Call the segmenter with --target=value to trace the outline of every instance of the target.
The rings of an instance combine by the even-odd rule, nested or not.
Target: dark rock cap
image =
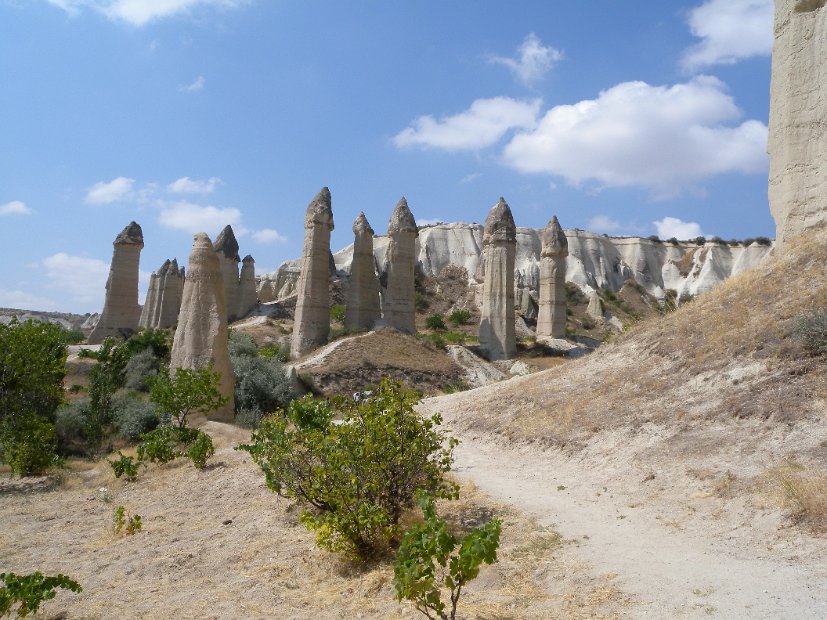
[[[311,228],[319,225],[327,227],[329,230],[333,230],[334,226],[331,202],[331,195],[328,187],[323,187],[308,205],[305,220],[305,228]]]
[[[170,270],[171,263],[169,259],[167,259],[158,270],[156,273],[160,276],[163,276],[168,274]]]
[[[352,227],[353,232],[357,235],[361,234],[365,234],[374,235],[374,231],[370,225],[364,213],[365,212],[360,212]]]
[[[176,258],[173,258],[170,264],[170,266],[169,273],[176,276],[180,275],[177,260]]]
[[[179,270],[179,277],[183,278],[181,279],[185,278],[185,267],[183,266],[181,266]]]
[[[498,203],[492,208],[487,217],[484,226],[483,239],[483,243],[487,243],[501,241],[516,243],[516,228],[512,213],[509,206],[501,196]]]
[[[240,260],[238,252],[239,246],[231,226],[227,225],[219,234],[214,243],[214,250],[218,253],[223,254],[226,258],[237,261]]]
[[[541,237],[542,243],[542,256],[564,256],[568,255],[568,244],[566,236],[558,221],[557,217],[553,216],[544,230]]]
[[[244,257],[242,262],[245,263],[253,263],[255,262],[252,256],[248,254]]]
[[[389,235],[402,232],[410,232],[415,233],[418,237],[418,228],[413,215],[410,210],[404,195],[399,201],[394,209],[389,222],[388,231]]]
[[[144,242],[141,226],[134,221],[132,221],[126,226],[116,238],[113,243],[113,245],[139,245],[143,248]]]

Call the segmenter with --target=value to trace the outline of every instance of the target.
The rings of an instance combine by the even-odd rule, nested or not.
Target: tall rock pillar
[[[257,296],[255,276],[255,261],[251,255],[248,255],[243,258],[240,278],[239,295],[239,304],[237,314],[238,318],[243,318],[256,306]]]
[[[485,275],[483,289],[481,316],[479,332],[480,347],[491,360],[510,359],[516,355],[514,273],[516,246],[516,228],[511,211],[502,196],[499,201],[491,210],[484,224],[483,239],[483,247]]]
[[[415,319],[415,274],[417,226],[406,200],[403,196],[395,207],[389,222],[388,233],[389,238],[384,265],[385,286],[382,292],[382,314],[384,323],[404,333],[415,334],[416,330]]]
[[[350,284],[347,294],[344,324],[346,329],[367,330],[372,328],[380,317],[379,282],[376,273],[375,260],[373,250],[373,240],[374,232],[362,211],[353,225],[354,238],[353,257],[351,265]]]
[[[231,322],[237,318],[239,299],[239,246],[231,226],[227,225],[219,234],[214,243],[214,248],[218,256],[224,283],[226,306],[228,312],[227,321]]]
[[[806,229],[827,221],[827,7],[822,0],[775,0],[774,41],[772,60],[768,146],[770,161],[768,194],[771,211],[776,224],[776,248],[781,248],[788,240]]]
[[[539,307],[536,331],[538,337],[546,337],[561,338],[565,337],[566,317],[566,293],[565,289],[566,259],[568,252],[568,241],[555,215],[549,222],[542,235],[539,294]]]
[[[178,267],[177,260],[173,259],[170,263],[166,271],[161,289],[159,307],[154,326],[157,329],[164,329],[170,327],[177,322],[181,305],[183,277]]]
[[[142,228],[132,220],[113,241],[114,250],[107,283],[104,307],[99,321],[87,340],[91,344],[99,344],[108,336],[128,336],[137,330],[141,312],[141,308],[138,302],[138,285],[140,252],[144,245]]]
[[[183,297],[171,354],[170,368],[204,369],[212,362],[214,371],[220,373],[219,392],[229,398],[227,405],[209,415],[210,419],[229,422],[233,419],[233,402],[234,376],[229,362],[227,316],[223,281],[218,257],[208,236],[204,233],[197,233],[194,237],[194,242],[189,259],[189,271],[183,289]]]
[[[145,298],[145,302],[142,308],[139,320],[139,327],[144,328],[151,327],[152,309],[158,293],[159,281],[158,272],[153,272],[150,277],[147,293]]]
[[[330,192],[325,186],[308,205],[305,220],[305,232],[297,301],[291,347],[291,358],[295,359],[325,343],[329,337],[330,319],[329,286],[330,276],[330,234],[334,227]]]

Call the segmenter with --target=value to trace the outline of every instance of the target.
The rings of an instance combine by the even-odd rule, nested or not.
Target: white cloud
[[[712,176],[730,172],[755,173],[767,170],[766,142],[768,128],[757,120],[748,120],[739,125],[725,125],[741,118],[741,113],[721,81],[711,76],[697,76],[688,82],[671,86],[652,86],[640,81],[622,83],[600,93],[597,99],[551,108],[533,130],[519,133],[505,147],[503,158],[505,164],[523,173],[544,173],[561,176],[572,185],[579,185],[588,180],[595,181],[603,187],[643,186],[661,198],[677,194]]]
[[[285,242],[288,238],[274,229],[261,229],[252,233],[253,240],[261,244],[267,244],[277,242]]]
[[[536,34],[530,33],[517,49],[517,58],[493,56],[489,57],[489,63],[504,65],[509,68],[517,79],[524,84],[528,85],[542,78],[562,57],[561,51],[549,46],[544,46]]]
[[[0,307],[18,309],[48,311],[57,309],[57,305],[55,301],[47,298],[31,294],[24,291],[4,289],[0,288]]]
[[[716,64],[731,64],[750,57],[771,54],[773,42],[773,0],[708,0],[689,13],[689,24],[692,34],[702,40],[686,50],[682,59],[682,66],[689,71]]]
[[[459,182],[461,184],[465,184],[470,183],[481,177],[482,177],[482,173],[477,172],[471,173],[463,177]]]
[[[535,126],[542,100],[521,101],[506,97],[497,97],[489,99],[476,99],[467,111],[437,120],[431,115],[420,117],[413,122],[413,126],[404,129],[393,138],[394,144],[399,148],[411,147],[436,148],[452,151],[459,150],[478,150],[495,144],[512,128],[530,129]]]
[[[617,220],[605,215],[598,215],[591,218],[588,223],[588,230],[592,232],[606,233],[615,232],[621,229],[622,225]]]
[[[82,304],[102,303],[105,293],[105,287],[109,271],[109,264],[97,259],[70,255],[66,253],[61,252],[43,259],[38,266],[44,268],[46,273],[46,287],[63,292],[71,299]]]
[[[217,177],[211,177],[206,180],[197,180],[186,176],[178,179],[167,186],[168,191],[174,193],[184,193],[207,194],[212,193],[223,181]]]
[[[164,205],[161,209],[158,222],[164,227],[181,230],[189,233],[204,232],[215,234],[228,224],[234,227],[240,223],[242,215],[240,210],[233,208],[220,208],[213,206],[202,206],[183,201]]]
[[[87,190],[86,203],[101,205],[130,200],[134,197],[133,193],[135,180],[130,178],[123,177],[119,177],[107,182],[98,182]]]
[[[684,240],[705,236],[699,224],[694,222],[685,222],[677,218],[667,216],[661,220],[653,222],[657,230],[657,235],[663,239],[668,239],[674,237],[680,240]]]
[[[21,201],[12,201],[0,206],[0,217],[12,215],[27,215],[32,213],[32,210]]]
[[[188,84],[179,87],[179,91],[184,92],[197,92],[201,91],[204,87],[205,83],[205,78],[200,74],[194,81]]]
[[[82,9],[89,8],[103,14],[111,20],[124,22],[137,27],[143,26],[154,20],[170,17],[189,12],[200,7],[235,8],[247,3],[250,0],[46,0],[51,4],[62,9],[71,15],[77,15]]]

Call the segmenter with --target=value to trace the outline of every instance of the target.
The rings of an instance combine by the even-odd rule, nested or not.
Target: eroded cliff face
[[[709,242],[702,246],[680,242],[676,245],[637,237],[610,237],[578,230],[566,230],[569,254],[566,260],[566,281],[576,284],[586,293],[605,287],[616,293],[628,279],[632,278],[658,299],[664,299],[667,290],[674,290],[679,297],[692,297],[708,290],[733,275],[756,266],[766,257],[772,247],[755,243],[747,247]],[[421,227],[416,245],[417,269],[427,275],[438,275],[446,265],[454,265],[465,268],[475,285],[482,282],[484,275],[481,263],[483,227],[477,224],[452,223]],[[540,283],[540,261],[542,229],[518,228],[515,267],[515,284],[518,289],[537,291]],[[259,284],[259,294],[263,302],[286,297],[294,292],[298,276],[297,261],[287,261],[274,273],[262,275]],[[352,245],[332,255],[337,273],[343,277],[348,277],[352,255]],[[374,254],[377,265],[383,265],[388,241],[384,235],[374,239]]]
[[[827,5],[824,0],[775,0],[775,9],[768,145],[770,164],[768,194],[771,211],[776,223],[779,249],[802,231],[827,221]]]

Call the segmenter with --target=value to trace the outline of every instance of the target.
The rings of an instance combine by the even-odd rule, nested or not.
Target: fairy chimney
[[[382,317],[384,324],[405,333],[414,334],[416,330],[415,321],[415,274],[417,226],[406,200],[403,196],[396,206],[390,219],[388,230],[389,241],[387,247],[383,272],[385,280],[382,296]]]
[[[565,336],[566,318],[566,293],[565,288],[566,258],[568,254],[568,244],[566,236],[555,215],[549,222],[542,234],[542,241],[540,267],[539,304],[536,332],[537,337],[546,337],[561,338]]]
[[[240,319],[244,317],[256,307],[257,296],[255,276],[255,261],[251,255],[248,255],[243,258],[239,286],[239,302],[237,315]]]
[[[480,347],[491,360],[510,359],[516,355],[514,272],[516,245],[516,228],[511,211],[502,196],[499,201],[491,210],[485,222],[483,234],[483,251],[485,264],[480,327],[479,332]]]
[[[228,313],[227,322],[231,322],[237,318],[239,299],[239,246],[231,226],[227,225],[219,234],[214,243],[214,247],[219,259],[224,284],[225,296]]]
[[[354,241],[349,288],[347,292],[344,324],[346,329],[367,330],[372,328],[380,316],[379,283],[376,273],[373,245],[374,232],[362,211],[353,225]]]

